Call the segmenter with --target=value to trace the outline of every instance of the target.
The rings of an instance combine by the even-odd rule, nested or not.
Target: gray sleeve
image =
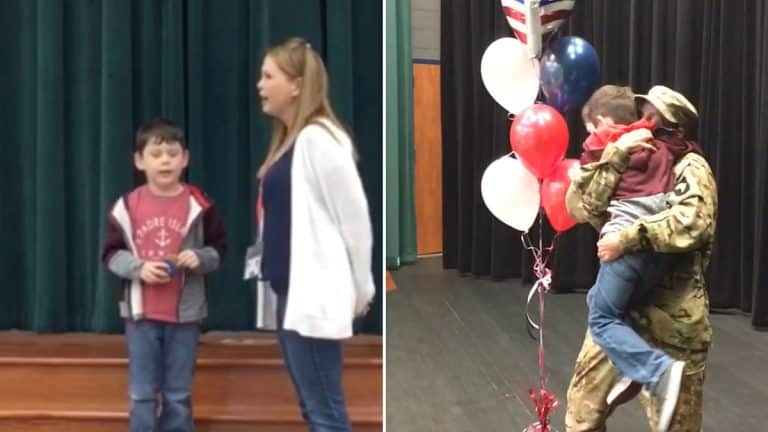
[[[116,275],[124,279],[133,280],[140,280],[140,271],[143,261],[134,256],[129,250],[122,249],[115,252],[109,260],[108,265],[109,270]]]
[[[213,247],[208,246],[203,248],[191,249],[191,251],[198,257],[200,264],[197,268],[191,271],[192,273],[202,275],[217,270],[220,264],[220,256],[217,250]]]

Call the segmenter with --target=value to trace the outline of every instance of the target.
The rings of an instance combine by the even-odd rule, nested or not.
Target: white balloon
[[[508,37],[498,39],[489,45],[486,49],[481,60],[481,76],[484,86],[496,102],[512,114],[517,114],[524,109],[534,104],[539,91],[539,61],[528,57],[526,46],[517,39]]]
[[[540,186],[536,176],[528,171],[519,160],[507,154],[493,162],[486,168],[481,181],[481,195],[486,206],[494,216],[507,225],[519,231],[527,231],[533,224],[539,211],[540,203]]]

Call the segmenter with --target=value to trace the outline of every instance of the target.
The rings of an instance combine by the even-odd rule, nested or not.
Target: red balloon
[[[548,105],[542,104],[535,104],[521,111],[515,118],[510,128],[509,138],[512,150],[516,152],[526,167],[541,180],[548,176],[557,162],[563,159],[568,145],[569,137],[566,121],[558,111]]]
[[[541,189],[541,199],[542,205],[553,228],[558,232],[563,232],[573,227],[576,223],[570,215],[567,210],[565,199],[571,180],[568,172],[573,169],[578,170],[579,166],[579,160],[575,159],[564,159],[557,163],[549,176],[543,181]]]

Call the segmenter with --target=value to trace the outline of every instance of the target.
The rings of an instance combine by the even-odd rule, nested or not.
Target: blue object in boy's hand
[[[167,257],[163,259],[163,263],[164,261],[168,267],[167,271],[168,273],[168,277],[171,278],[175,277],[178,273],[180,269],[179,268],[176,264],[176,262],[175,258],[171,257]]]

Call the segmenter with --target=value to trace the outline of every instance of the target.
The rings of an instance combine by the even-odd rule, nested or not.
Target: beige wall
[[[417,59],[440,60],[440,0],[411,0],[412,22],[412,42],[413,58]]]

